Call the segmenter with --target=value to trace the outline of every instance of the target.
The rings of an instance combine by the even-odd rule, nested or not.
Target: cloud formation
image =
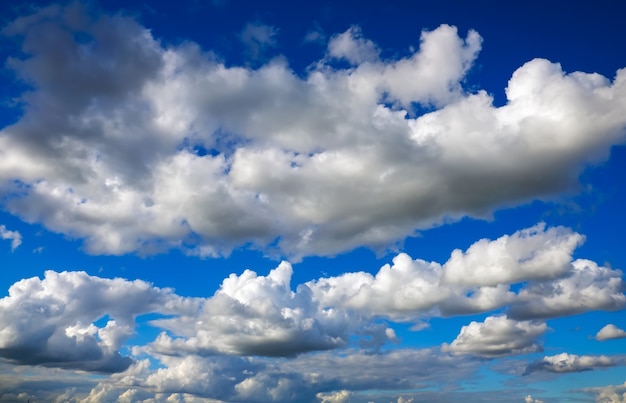
[[[329,40],[327,57],[319,61],[302,77],[292,71],[284,58],[275,59],[257,69],[224,65],[193,43],[165,47],[132,18],[85,13],[79,4],[66,7],[52,6],[13,21],[2,32],[21,46],[22,57],[9,59],[9,67],[33,89],[18,96],[24,113],[16,123],[2,129],[0,136],[0,188],[5,210],[57,232],[83,239],[90,253],[152,253],[175,247],[194,255],[215,256],[246,245],[295,259],[309,255],[332,255],[364,245],[377,249],[389,247],[420,230],[465,216],[483,217],[495,208],[547,197],[575,184],[582,165],[604,157],[612,145],[624,141],[626,94],[626,71],[620,70],[612,81],[597,74],[565,73],[559,65],[542,59],[531,60],[513,73],[507,87],[507,104],[496,108],[486,91],[467,92],[461,83],[482,49],[480,34],[470,30],[463,39],[455,27],[444,25],[421,34],[419,49],[403,58],[380,59],[376,45],[353,27]],[[257,46],[272,44],[274,31],[265,26],[250,26],[242,35]],[[332,66],[338,56],[351,62],[349,69]],[[418,104],[435,110],[420,115],[413,106]]]
[[[619,328],[612,324],[608,324],[599,330],[595,337],[596,340],[603,341],[611,339],[617,339],[626,337],[626,331]]]
[[[135,348],[135,353],[157,356],[168,362],[189,356],[200,357],[240,356],[291,357],[316,351],[335,350],[356,344],[369,354],[399,340],[389,321],[423,322],[434,316],[505,311],[509,316],[489,316],[482,322],[472,322],[463,327],[455,340],[442,346],[443,352],[489,358],[540,351],[539,340],[549,327],[538,319],[599,309],[610,310],[624,306],[620,271],[598,266],[591,261],[572,258],[573,250],[583,237],[565,228],[547,228],[541,224],[491,241],[481,240],[470,246],[467,251],[454,251],[447,263],[428,262],[400,253],[374,275],[364,272],[349,272],[338,276],[321,278],[291,287],[292,265],[284,261],[264,276],[249,270],[226,277],[214,295],[203,298],[185,298],[138,280],[104,279],[81,272],[46,272],[44,279],[34,278],[20,281],[9,288],[9,295],[0,301],[0,356],[19,364],[31,364],[105,372],[119,372],[128,367],[133,360],[120,354],[120,347],[134,334],[136,316],[150,312],[165,315],[148,323],[162,331],[150,344]],[[484,261],[487,272],[501,273],[496,286],[489,276],[468,276],[470,285],[451,280],[457,276],[459,261],[469,256],[472,271],[476,261]],[[522,281],[514,290],[511,284]]]
[[[15,251],[22,243],[22,238],[21,234],[17,231],[11,231],[7,229],[4,225],[0,225],[0,238],[6,240],[11,240],[11,251]]]
[[[566,353],[562,353],[552,356],[546,356],[541,360],[531,363],[527,368],[524,374],[529,374],[534,372],[543,371],[558,373],[589,371],[598,368],[604,368],[614,366],[625,360],[622,359],[615,359],[604,355],[594,356],[582,356]]]
[[[101,372],[120,372],[129,367],[133,360],[120,354],[120,348],[128,338],[134,334],[134,320],[137,315],[152,312],[168,313],[179,312],[192,306],[192,301],[185,301],[172,295],[171,290],[155,288],[141,280],[106,279],[90,276],[83,272],[62,272],[46,271],[44,279],[32,278],[19,281],[9,288],[9,295],[0,300],[0,357],[17,364],[36,365]],[[108,318],[106,325],[98,327],[93,322]]]
[[[481,357],[490,358],[541,351],[541,347],[535,341],[548,330],[546,323],[520,322],[509,319],[505,316],[492,316],[487,318],[482,322],[471,322],[468,326],[463,326],[457,338],[450,344],[444,344],[441,350],[458,354],[471,354]]]

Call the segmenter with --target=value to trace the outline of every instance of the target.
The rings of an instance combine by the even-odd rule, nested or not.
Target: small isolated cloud
[[[619,328],[612,324],[607,324],[596,334],[595,339],[601,341],[612,339],[626,338],[626,331]]]
[[[320,400],[320,403],[347,403],[352,395],[351,391],[345,390],[341,390],[341,391],[325,393],[317,393],[316,397]]]
[[[11,251],[15,251],[22,243],[22,238],[21,234],[17,231],[11,231],[7,229],[4,225],[0,225],[0,238],[6,240],[11,240]]]
[[[509,319],[505,316],[487,317],[484,322],[471,322],[468,326],[463,326],[460,333],[452,343],[443,345],[441,350],[458,354],[469,354],[481,357],[490,358],[541,351],[541,346],[535,341],[549,329],[545,323],[525,322],[520,322]]]
[[[536,399],[534,399],[531,395],[527,395],[524,400],[525,403],[544,403],[543,401]]]
[[[358,65],[367,62],[373,62],[377,60],[380,52],[376,45],[370,40],[364,38],[360,28],[357,26],[353,26],[341,34],[335,35],[331,38],[328,44],[328,56],[337,59],[343,59],[354,65]]]
[[[257,22],[250,22],[244,27],[240,35],[240,39],[247,48],[252,59],[256,60],[262,57],[265,50],[271,47],[276,47],[276,37],[278,30],[274,27]]]
[[[544,372],[563,373],[589,371],[598,368],[604,368],[614,366],[623,361],[623,359],[619,360],[603,355],[595,356],[580,356],[566,353],[563,353],[552,356],[546,356],[541,360],[532,363],[526,368],[525,375],[535,372],[546,371]]]

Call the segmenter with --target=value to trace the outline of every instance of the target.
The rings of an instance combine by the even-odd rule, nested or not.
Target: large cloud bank
[[[542,351],[542,336],[550,329],[544,319],[597,310],[617,310],[626,305],[621,271],[572,256],[584,238],[570,229],[540,225],[495,239],[477,241],[465,251],[454,250],[446,263],[428,262],[401,253],[374,275],[366,272],[350,272],[292,286],[292,266],[284,261],[264,276],[249,270],[225,278],[216,293],[206,298],[181,297],[168,289],[160,289],[140,280],[104,279],[81,272],[46,272],[45,278],[31,278],[15,283],[0,303],[0,358],[16,366],[0,375],[6,397],[22,389],[48,388],[54,396],[77,401],[193,401],[198,397],[231,401],[312,401],[346,395],[343,390],[356,392],[371,389],[420,389],[433,382],[444,385],[476,372],[481,360]],[[390,322],[405,321],[422,324],[432,317],[482,312],[489,315],[482,322],[472,321],[462,327],[453,341],[423,349],[381,348],[399,340]],[[568,373],[622,365],[624,357],[580,356],[564,353],[529,363],[524,372]],[[82,389],[62,387],[71,380],[59,381],[56,386],[23,383],[16,367],[33,366],[113,374],[102,381],[81,380]],[[161,332],[139,346],[126,346],[137,329],[137,318],[149,312],[162,316],[147,323]],[[483,272],[475,268],[477,260],[485,263]],[[54,373],[45,373],[41,379],[54,379]],[[460,276],[459,266],[473,275]]]
[[[626,71],[620,70],[612,81],[597,74],[565,73],[559,64],[536,58],[514,71],[506,89],[508,103],[496,108],[486,91],[466,92],[461,84],[481,50],[481,37],[472,30],[463,38],[455,27],[444,25],[421,34],[419,50],[398,59],[381,59],[378,47],[355,26],[329,40],[327,53],[302,76],[291,70],[285,57],[272,60],[257,69],[229,66],[192,43],[165,47],[133,19],[122,16],[94,16],[75,4],[66,8],[53,6],[14,21],[2,32],[21,46],[22,57],[9,59],[9,67],[32,89],[19,95],[23,116],[0,132],[0,190],[4,208],[28,221],[43,223],[49,229],[83,239],[91,253],[121,254],[130,252],[151,253],[167,248],[181,248],[188,253],[206,256],[226,254],[233,248],[248,245],[295,259],[307,255],[331,255],[362,245],[384,249],[421,229],[466,215],[483,216],[496,207],[546,197],[575,184],[581,166],[606,154],[612,145],[624,140],[626,97]],[[434,109],[419,116],[415,104]],[[339,59],[351,67],[337,67]]]

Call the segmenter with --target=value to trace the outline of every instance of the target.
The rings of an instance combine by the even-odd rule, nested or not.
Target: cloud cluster
[[[610,385],[602,387],[590,388],[585,388],[584,391],[595,395],[596,401],[598,403],[626,403],[626,381],[624,384],[618,385]]]
[[[486,92],[467,93],[461,85],[481,49],[481,36],[470,30],[463,39],[455,27],[444,25],[421,35],[419,50],[398,59],[382,59],[374,42],[365,38],[356,26],[330,38],[326,55],[302,74],[292,71],[284,57],[273,60],[256,69],[226,65],[192,43],[165,47],[132,18],[86,13],[78,4],[65,7],[52,6],[13,21],[2,32],[21,46],[22,55],[8,60],[13,72],[33,89],[18,95],[24,113],[16,123],[0,130],[0,192],[6,210],[29,221],[42,223],[49,229],[83,239],[90,253],[153,253],[164,248],[180,248],[195,255],[226,255],[232,248],[249,245],[295,259],[308,255],[330,255],[364,245],[385,249],[419,230],[467,215],[479,217],[500,206],[517,204],[533,198],[544,198],[574,184],[582,164],[603,157],[613,144],[624,141],[626,94],[626,71],[620,70],[612,81],[597,74],[565,73],[558,64],[537,58],[515,70],[507,86],[507,104],[496,108]],[[275,44],[275,30],[250,24],[241,38],[260,47]],[[435,109],[421,115],[415,104]],[[337,67],[338,57],[349,62],[350,67]]]
[[[491,241],[479,240],[465,251],[454,251],[447,263],[426,262],[401,253],[376,273],[355,272],[313,280],[291,288],[292,266],[284,261],[264,276],[249,270],[226,277],[214,295],[206,298],[184,298],[167,289],[156,288],[145,282],[93,277],[83,272],[46,272],[45,279],[33,278],[15,283],[0,303],[0,356],[17,363],[105,372],[118,372],[128,367],[133,360],[120,354],[120,348],[134,332],[136,316],[151,312],[166,315],[148,322],[163,331],[150,344],[134,348],[134,354],[148,354],[159,358],[166,364],[164,386],[176,374],[169,364],[193,366],[206,359],[239,362],[237,357],[294,357],[308,352],[333,350],[359,344],[364,354],[382,350],[381,346],[399,340],[389,321],[422,321],[434,316],[470,313],[506,312],[463,327],[456,339],[441,347],[443,353],[491,358],[540,351],[540,339],[549,327],[540,319],[600,309],[605,310],[619,309],[626,303],[620,271],[597,265],[590,261],[571,258],[575,247],[581,243],[582,236],[564,228],[547,228],[541,224]],[[499,273],[496,282],[489,276],[481,277],[477,263],[484,260],[486,273]],[[457,280],[460,265],[472,273],[465,282]],[[586,360],[576,359],[573,365],[586,365]],[[186,393],[205,393],[189,389]],[[324,374],[334,371],[326,367]]]
[[[492,240],[479,240],[464,251],[455,250],[446,263],[426,262],[401,253],[374,275],[364,272],[347,273],[291,286],[292,266],[284,261],[264,276],[249,270],[227,277],[213,296],[205,298],[185,298],[141,281],[96,278],[81,272],[46,272],[45,279],[33,278],[15,283],[0,303],[0,356],[12,363],[117,373],[94,387],[74,393],[90,401],[112,400],[175,399],[213,398],[228,401],[313,401],[317,399],[340,399],[344,390],[352,392],[373,389],[418,389],[433,382],[443,384],[475,372],[480,360],[539,351],[542,337],[549,328],[542,319],[599,309],[610,310],[624,306],[626,299],[622,291],[621,272],[571,256],[584,237],[570,230],[540,225]],[[428,349],[385,349],[380,346],[398,340],[390,321],[423,321],[431,317],[456,313],[485,313],[501,312],[463,326],[455,340]],[[527,366],[526,371],[570,372],[619,365],[621,357],[559,355],[545,357]],[[150,343],[132,348],[132,356],[122,356],[122,346],[134,332],[136,316],[150,312],[165,315],[148,323],[163,331]],[[461,281],[459,267],[464,267],[472,275]],[[161,363],[155,369],[146,356]]]
[[[44,279],[32,278],[19,281],[10,287],[8,296],[0,299],[0,357],[17,364],[36,365],[101,372],[117,372],[125,370],[132,362],[132,358],[120,355],[120,348],[128,338],[134,334],[134,320],[137,315],[150,312],[172,313],[190,309],[192,301],[185,301],[173,295],[170,290],[157,289],[142,281],[129,281],[121,279],[106,279],[90,276],[83,272],[61,272],[47,271]],[[98,327],[93,322],[108,318],[106,325]]]

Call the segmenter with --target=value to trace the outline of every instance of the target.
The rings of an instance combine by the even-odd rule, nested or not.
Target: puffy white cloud
[[[450,344],[444,344],[441,350],[459,354],[470,354],[482,357],[490,358],[516,354],[523,354],[542,350],[535,340],[542,335],[549,329],[545,323],[533,322],[520,322],[510,319],[505,316],[492,316],[487,318],[482,322],[471,322],[468,326],[463,326],[457,338]]]
[[[615,339],[622,338],[626,337],[626,331],[619,328],[612,324],[608,324],[599,330],[595,337],[597,340],[602,341],[611,339]]]
[[[20,246],[22,242],[22,238],[21,234],[17,231],[11,231],[7,229],[4,225],[0,225],[0,238],[6,240],[11,240],[11,250],[14,251]]]
[[[386,320],[421,322],[431,317],[505,310],[510,316],[490,317],[482,323],[473,322],[463,328],[455,341],[443,347],[447,351],[485,356],[495,356],[521,353],[537,349],[535,339],[547,329],[545,323],[519,322],[512,319],[533,319],[573,314],[596,309],[615,309],[624,305],[620,272],[581,259],[565,263],[582,237],[563,228],[546,228],[541,225],[489,242],[481,239],[463,254],[478,262],[482,253],[489,268],[500,253],[504,274],[499,281],[525,281],[515,292],[508,284],[493,285],[488,277],[482,286],[476,276],[468,285],[443,280],[450,265],[414,259],[402,252],[376,273],[356,272],[321,278],[291,287],[292,266],[284,261],[264,276],[249,270],[225,278],[215,295],[205,298],[183,298],[143,282],[93,277],[81,272],[46,272],[45,279],[33,278],[20,281],[10,288],[8,297],[0,300],[0,308],[4,313],[0,326],[2,356],[18,362],[94,370],[113,370],[111,360],[119,364],[114,370],[121,370],[132,362],[117,353],[134,331],[136,316],[150,311],[168,315],[149,323],[164,330],[151,344],[136,349],[137,354],[144,352],[172,357],[188,355],[293,356],[306,352],[337,349],[352,343],[372,352],[399,338]],[[538,260],[522,270],[525,276],[506,274],[507,270],[514,271],[533,258]],[[110,319],[104,326],[93,323],[106,316]],[[540,271],[539,262],[543,262],[550,277]],[[512,243],[515,248],[502,248]]]
[[[353,26],[341,34],[333,35],[328,43],[328,55],[335,58],[344,59],[354,65],[358,65],[367,62],[373,62],[377,60],[380,52],[376,45],[370,40],[364,38],[360,28],[357,26]]]
[[[359,334],[375,348],[390,340],[397,340],[393,330],[382,324],[372,324],[373,317],[363,317],[338,306],[327,307],[320,305],[306,285],[300,285],[294,293],[290,287],[292,268],[289,263],[283,262],[266,276],[259,276],[254,272],[247,270],[239,276],[233,274],[225,280],[214,296],[205,300],[200,311],[192,316],[185,316],[156,320],[152,324],[168,330],[177,337],[162,333],[150,346],[150,350],[162,354],[174,354],[189,353],[205,355],[213,355],[219,353],[244,355],[289,356],[308,351],[332,349],[345,346],[352,335]]]
[[[518,68],[507,85],[508,104],[495,108],[486,92],[464,93],[461,83],[481,49],[481,37],[472,30],[462,39],[455,27],[444,25],[421,35],[419,50],[395,60],[374,59],[375,45],[352,28],[329,42],[329,47],[345,42],[338,54],[363,64],[342,70],[322,59],[301,76],[289,69],[286,59],[277,59],[257,69],[224,65],[194,44],[164,47],[132,18],[81,12],[79,4],[65,8],[54,6],[14,21],[3,32],[21,42],[23,54],[10,59],[9,66],[33,88],[19,97],[24,110],[18,122],[2,129],[0,137],[0,195],[10,195],[3,208],[14,214],[58,232],[83,239],[91,253],[153,253],[165,248],[181,248],[195,255],[226,255],[232,248],[248,245],[296,259],[306,255],[330,255],[365,245],[384,249],[421,229],[468,215],[480,218],[494,208],[547,196],[575,183],[582,164],[605,156],[612,145],[625,140],[626,70],[620,70],[612,82],[598,74],[564,73],[559,65],[538,58]],[[245,37],[259,46],[273,43],[275,29],[250,24]],[[435,111],[417,116],[412,104],[434,105]]]
[[[534,399],[531,395],[527,395],[524,400],[525,400],[525,403],[543,403],[543,401],[536,399]]]
[[[596,399],[596,403],[626,403],[626,381],[624,384],[618,385],[610,385],[602,387],[588,388],[583,389],[583,391],[594,394]]]
[[[596,356],[579,356],[574,354],[564,353],[551,356],[545,356],[541,360],[531,363],[526,369],[525,374],[529,374],[533,372],[544,371],[557,373],[578,372],[592,370],[596,368],[610,367],[618,364],[622,359],[615,359],[604,355]]]
[[[623,292],[622,277],[622,271],[599,266],[594,262],[583,259],[578,259],[572,262],[572,270],[564,277],[551,281],[532,284],[519,291],[518,300],[513,304],[508,312],[509,316],[518,319],[555,317],[580,313],[592,310],[616,310],[622,308],[626,302],[626,296]]]
[[[90,276],[83,272],[61,272],[47,271],[43,280],[36,277],[19,281],[10,287],[8,296],[0,299],[0,357],[18,364],[38,365],[103,372],[118,372],[127,368],[132,362],[131,358],[122,356],[119,351],[120,347],[134,332],[134,320],[137,315],[150,312],[174,313],[189,310],[193,304],[192,300],[185,301],[173,295],[170,290],[156,288],[142,281],[129,281],[121,279],[106,279]],[[107,315],[111,318],[104,327],[98,328],[94,323]]]
[[[348,396],[354,401],[363,401],[357,392],[371,389],[372,385],[378,385],[383,389],[397,388],[420,389],[435,381],[448,384],[462,378],[471,377],[478,368],[478,362],[461,357],[453,357],[431,349],[422,350],[402,349],[372,354],[351,350],[343,350],[339,353],[325,352],[299,356],[291,359],[222,356],[202,357],[190,355],[182,357],[158,356],[162,367],[150,370],[147,361],[139,361],[124,372],[103,380],[89,391],[82,393],[85,402],[96,401],[104,396],[112,401],[125,394],[161,402],[168,401],[196,401],[192,399],[215,399],[221,401],[267,402],[272,401],[318,401],[325,398],[330,402]]]
[[[510,236],[505,235],[494,241],[484,239],[475,243],[464,253],[460,250],[453,251],[451,256],[444,266],[445,272],[443,280],[449,283],[468,285],[493,286],[524,281],[548,279],[554,278],[571,270],[573,250],[581,244],[584,238],[579,234],[562,227],[556,227],[545,230],[545,223],[541,223],[536,226],[517,232]]]
[[[337,392],[327,393],[319,393],[315,396],[320,400],[321,403],[343,403],[348,402],[352,394],[349,390],[342,390]]]
[[[261,276],[250,270],[225,279],[216,294],[204,301],[201,310],[170,318],[157,320],[151,323],[166,330],[150,346],[149,351],[172,355],[187,353],[206,355],[222,354],[279,356],[292,355],[315,350],[335,349],[346,345],[351,337],[358,337],[362,346],[374,349],[397,338],[392,328],[381,322],[376,322],[376,318],[418,322],[427,317],[489,312],[498,309],[505,309],[510,318],[501,316],[489,318],[483,323],[474,322],[463,328],[457,340],[445,348],[449,351],[487,356],[523,353],[538,349],[535,339],[547,329],[546,324],[514,321],[570,315],[597,309],[613,310],[624,305],[620,271],[598,266],[592,262],[580,259],[572,261],[573,248],[579,245],[584,237],[564,228],[546,228],[542,224],[492,241],[480,240],[465,252],[455,251],[446,265],[425,261],[400,253],[374,275],[364,272],[348,272],[334,277],[325,277],[292,287],[290,283],[293,269],[289,263],[283,262],[266,276]],[[497,280],[482,274],[480,264],[483,260],[487,273],[496,272]],[[469,280],[464,282],[454,279],[461,278],[463,265],[467,266]],[[514,292],[507,282],[525,282]],[[470,263],[458,263],[467,256]]]

